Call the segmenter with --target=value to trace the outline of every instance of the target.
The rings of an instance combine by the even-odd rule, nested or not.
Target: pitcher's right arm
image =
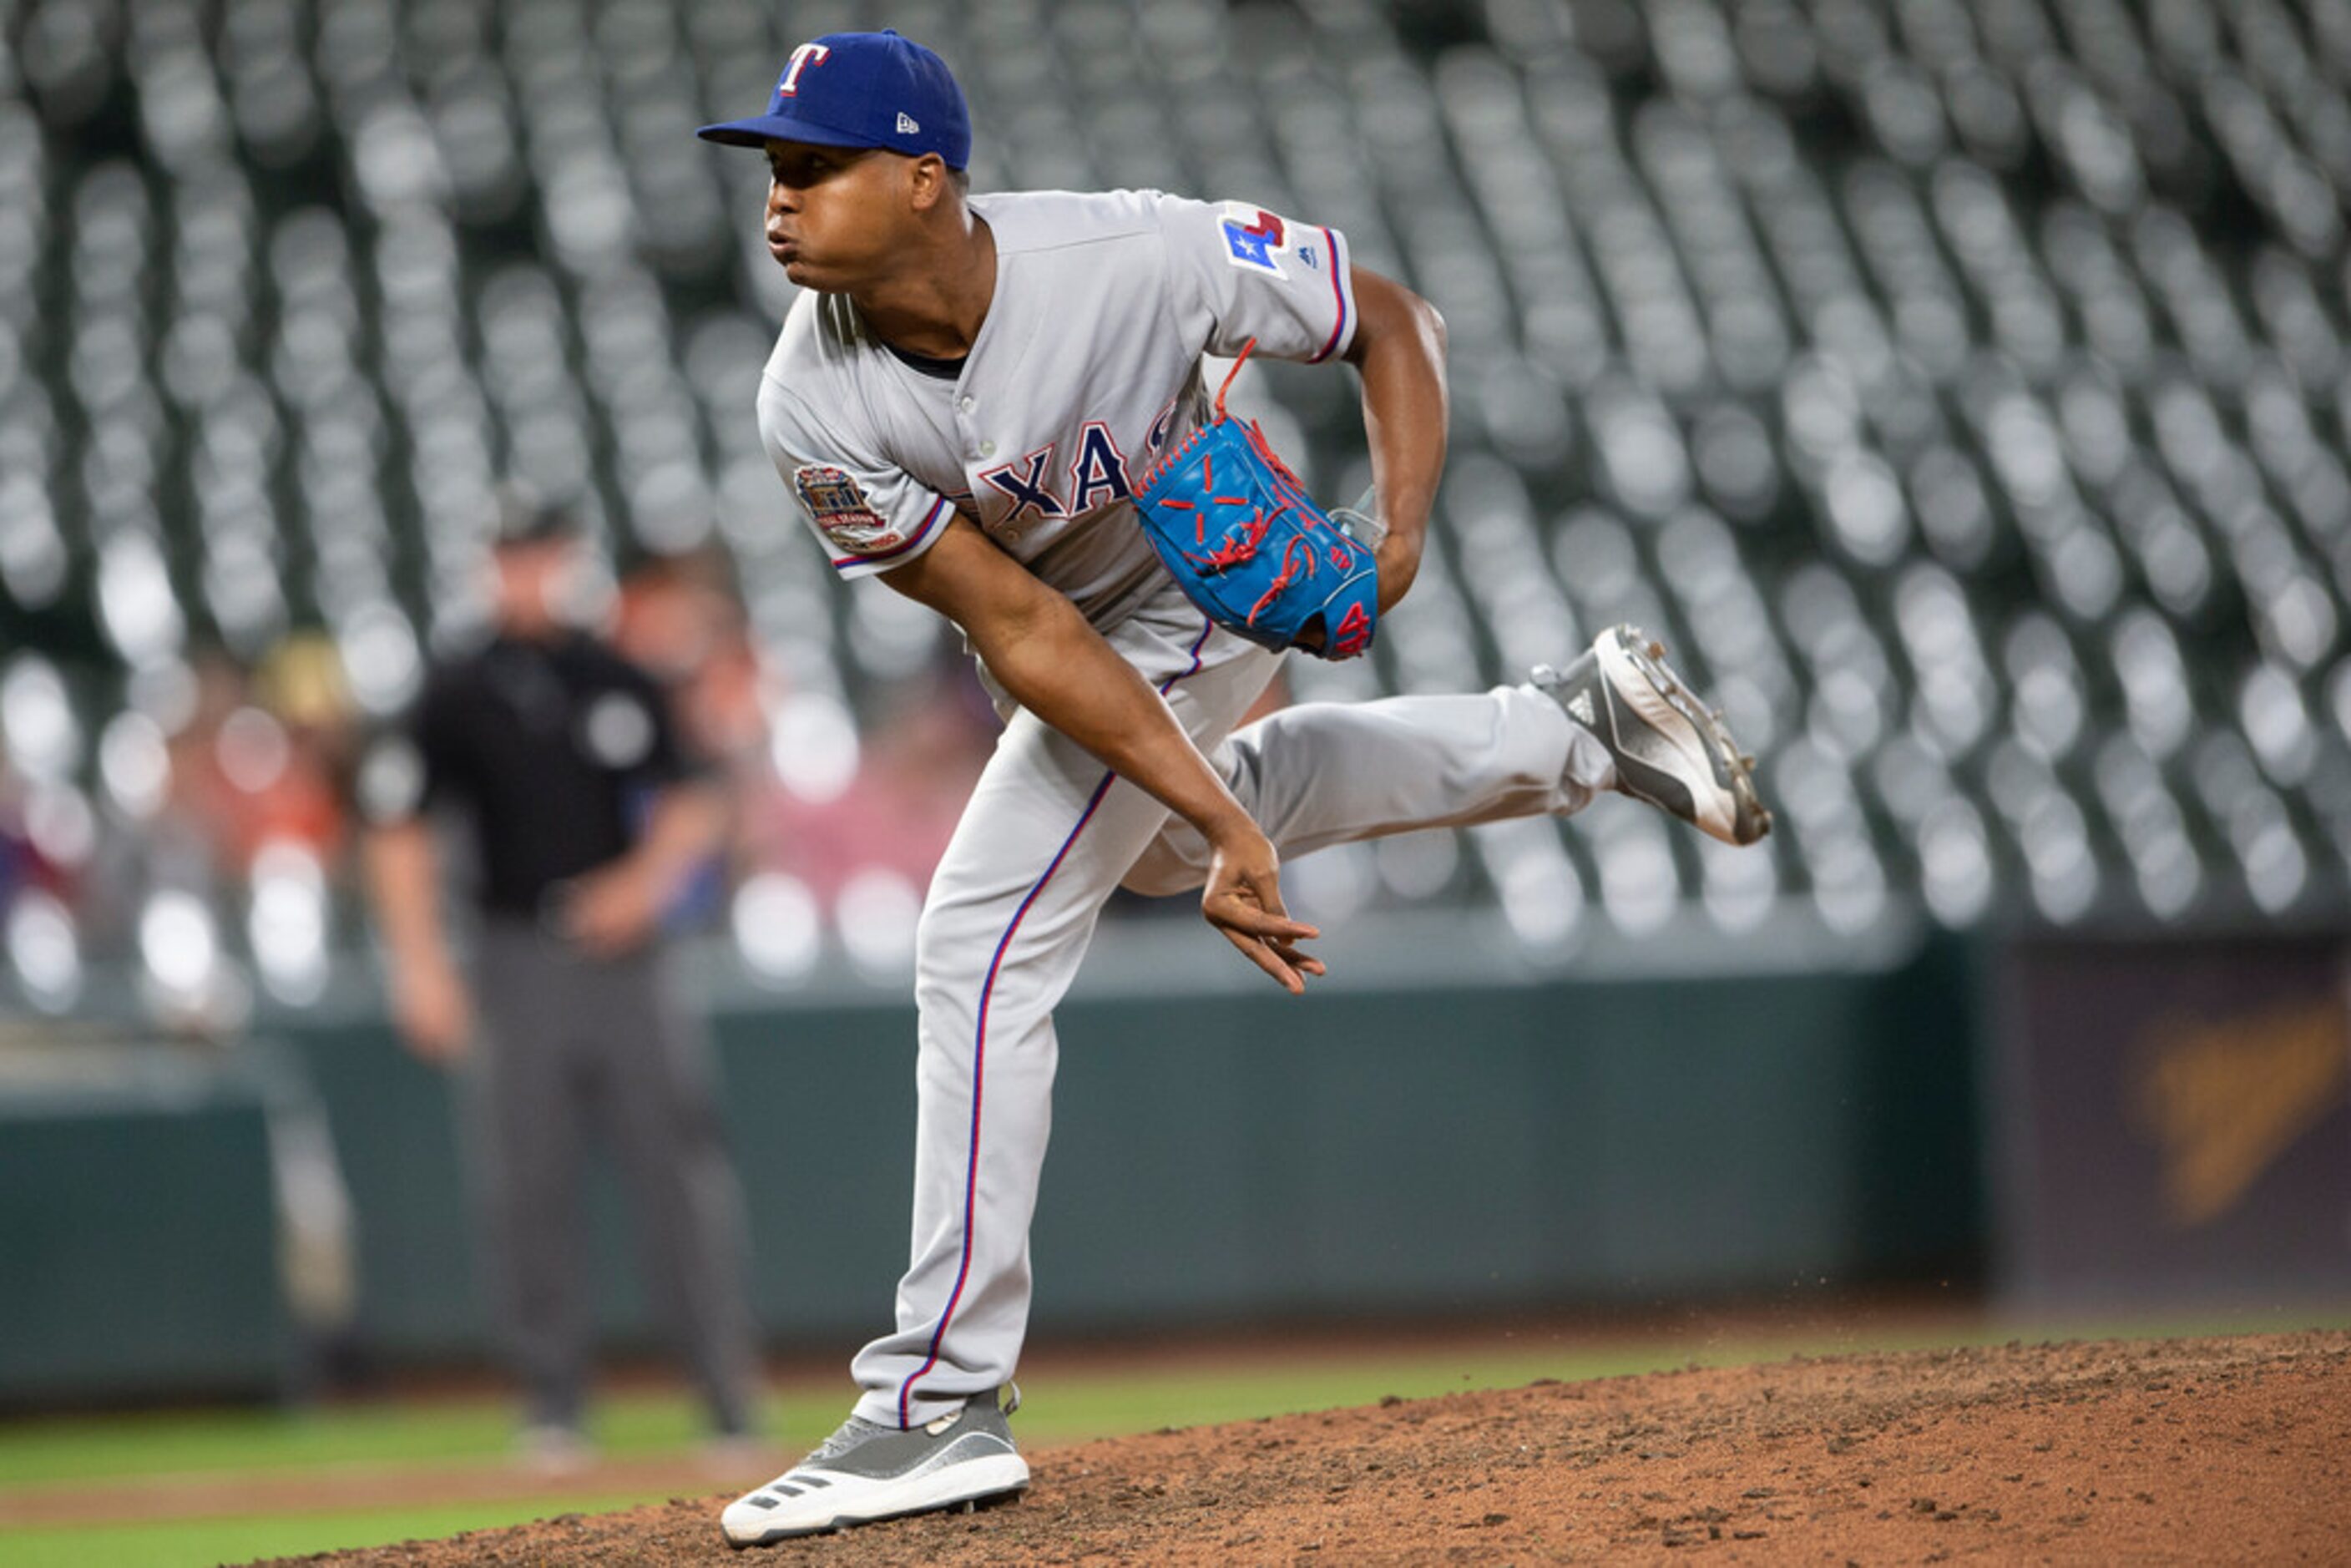
[[[1157,693],[1089,623],[1068,599],[1001,551],[973,524],[958,516],[925,552],[881,576],[893,590],[935,610],[960,627],[990,673],[1011,697],[1201,831],[1212,852],[1202,913],[1237,948],[1292,993],[1302,993],[1306,976],[1324,973],[1322,962],[1301,952],[1297,945],[1320,936],[1314,927],[1289,917],[1281,902],[1276,852]]]

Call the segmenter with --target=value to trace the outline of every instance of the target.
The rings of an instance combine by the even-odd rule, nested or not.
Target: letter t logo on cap
[[[830,47],[820,43],[810,42],[799,45],[793,51],[787,68],[778,84],[777,92],[779,97],[796,97],[799,78],[804,69],[812,65],[821,64],[831,54]]]

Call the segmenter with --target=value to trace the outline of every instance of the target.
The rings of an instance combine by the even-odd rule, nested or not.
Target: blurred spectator
[[[758,663],[726,557],[714,547],[684,554],[649,557],[628,573],[622,583],[612,637],[616,651],[669,688],[685,743],[702,758],[729,762],[763,750],[767,731],[758,699]]]
[[[191,717],[168,743],[170,788],[164,810],[205,846],[211,874],[228,881],[243,881],[263,847],[276,841],[293,841],[327,865],[337,859],[343,830],[338,730],[348,727],[348,704],[332,643],[314,634],[298,634],[270,655],[256,684],[224,651],[201,651],[193,661],[195,697]]]
[[[591,1129],[611,1142],[635,1196],[647,1285],[688,1357],[717,1433],[728,1439],[749,1435],[757,1367],[744,1283],[743,1203],[722,1143],[707,1041],[673,1005],[658,936],[659,918],[726,830],[724,792],[690,765],[656,683],[568,622],[561,607],[581,565],[581,545],[567,515],[510,504],[495,550],[496,629],[486,648],[435,670],[409,727],[372,747],[359,773],[370,885],[387,955],[394,1020],[410,1049],[426,1061],[459,1067],[465,1129],[481,1210],[484,1259],[528,1400],[527,1451],[557,1467],[585,1454],[581,1428],[592,1318],[580,1253],[580,1144]],[[423,813],[444,804],[465,808],[479,875],[472,894],[478,919],[470,988],[455,965],[440,916],[440,861]]]
[[[759,863],[788,869],[831,905],[852,879],[864,873],[886,872],[904,879],[917,893],[926,886],[994,744],[997,725],[978,687],[961,668],[940,668],[902,683],[874,706],[875,718],[859,740],[855,768],[838,789],[815,789],[804,778],[794,786],[768,772],[763,804],[752,827],[751,852]]]
[[[11,765],[5,747],[0,747],[0,912],[4,912],[22,890],[37,889],[59,897],[68,896],[71,879],[41,851],[33,835],[27,820],[28,794],[26,781]]]
[[[648,557],[623,577],[611,635],[616,651],[664,686],[684,748],[720,774],[731,800],[744,798],[767,765],[767,723],[760,703],[758,660],[726,558],[716,546],[690,552]],[[697,924],[716,913],[726,894],[730,858],[726,846],[715,846],[664,914],[674,928]]]

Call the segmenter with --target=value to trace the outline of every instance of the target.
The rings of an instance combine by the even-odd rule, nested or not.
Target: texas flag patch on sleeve
[[[1227,260],[1232,266],[1280,277],[1285,276],[1276,257],[1286,246],[1285,223],[1279,215],[1246,203],[1229,202],[1224,204],[1220,223],[1227,251]]]
[[[894,527],[872,507],[854,477],[838,467],[807,464],[795,470],[794,487],[816,527],[833,546],[847,555],[870,555],[889,549],[904,542]]]

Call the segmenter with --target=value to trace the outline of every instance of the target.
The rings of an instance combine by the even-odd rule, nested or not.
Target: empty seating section
[[[1366,665],[1294,667],[1297,697],[1462,689],[1514,678],[1625,618],[1652,628],[1757,749],[1781,828],[1761,850],[1736,854],[1625,810],[1338,852],[1301,883],[1327,906],[1489,898],[1537,945],[1601,919],[1634,934],[1693,918],[1738,933],[1792,907],[1856,934],[1913,900],[1937,919],[2221,923],[2341,915],[2351,903],[2351,477],[2344,201],[2351,193],[2351,0],[909,0],[893,16],[957,65],[976,111],[977,187],[1141,184],[1250,200],[1344,227],[1360,263],[1404,277],[1444,309],[1451,340],[1456,445],[1427,570]],[[816,695],[851,710],[941,656],[942,629],[886,593],[833,584],[794,522],[752,423],[752,391],[790,288],[758,241],[763,167],[697,144],[692,128],[759,102],[794,41],[867,16],[830,0],[13,0],[0,69],[0,695],[13,828],[53,869],[155,855],[152,770],[206,694],[208,648],[253,667],[316,629],[363,711],[396,711],[430,654],[475,625],[494,486],[511,475],[581,508],[611,562],[719,541],[733,554],[774,702]],[[1275,365],[1244,382],[1322,494],[1347,500],[1369,477],[1347,381]],[[133,945],[139,931],[48,881],[18,877],[8,947],[28,987],[63,939]],[[256,868],[203,894],[242,911]]]

